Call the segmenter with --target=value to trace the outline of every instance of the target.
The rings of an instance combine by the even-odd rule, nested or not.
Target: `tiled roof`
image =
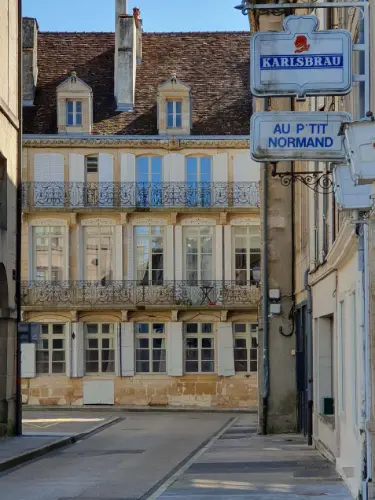
[[[251,112],[251,99],[249,87],[249,32],[143,33],[143,61],[137,68],[135,107],[133,112],[116,112],[113,81],[114,69],[114,33],[85,33],[39,32],[38,37],[38,77],[35,104],[33,108],[24,108],[24,132],[28,134],[53,134],[57,132],[56,115],[56,87],[74,71],[93,89],[94,105],[94,115],[93,134],[157,134],[156,99],[158,85],[166,80],[175,71],[179,80],[191,87],[192,101],[192,135],[249,135],[249,120]]]

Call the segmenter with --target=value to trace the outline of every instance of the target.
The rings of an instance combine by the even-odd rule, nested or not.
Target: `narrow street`
[[[0,474],[1,500],[86,500],[185,499],[192,498],[201,499],[238,500],[254,498],[258,500],[310,498],[316,500],[324,496],[334,499],[347,500],[351,498],[331,464],[327,462],[299,436],[285,435],[263,437],[256,435],[256,415],[247,415],[200,413],[111,413],[122,418],[88,438],[50,453],[39,459]],[[65,417],[53,414],[28,412],[25,427],[28,433],[60,435],[75,432],[88,422],[100,419],[108,420],[110,415],[85,412],[65,412]]]

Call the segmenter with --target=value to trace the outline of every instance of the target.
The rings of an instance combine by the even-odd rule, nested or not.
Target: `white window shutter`
[[[216,247],[215,256],[215,280],[220,281],[223,279],[223,226],[218,224],[215,228],[215,249]]]
[[[79,207],[84,206],[84,197],[85,191],[84,187],[85,177],[85,158],[83,154],[71,153],[69,155],[69,193],[70,205],[75,207]]]
[[[162,171],[163,175],[163,182],[170,182],[171,180],[171,156],[172,155],[168,154],[163,157],[163,167]]]
[[[51,206],[64,206],[64,157],[62,154],[54,153],[47,153],[45,154],[36,154],[34,157],[34,182],[36,183],[34,191],[34,201],[36,206],[41,205],[46,206],[46,201],[44,197],[45,190],[48,189],[48,183],[59,183],[54,185],[54,195],[51,201]]]
[[[77,240],[77,277],[79,281],[84,280],[85,278],[85,273],[84,250],[84,228],[80,225],[78,225],[77,228],[76,236]]]
[[[120,324],[121,326],[121,376],[134,376],[135,372],[135,354],[134,331],[134,323],[130,322]]]
[[[121,153],[121,182],[135,182],[136,178],[136,166],[135,168],[136,163],[136,159],[134,154],[126,153]]]
[[[169,224],[166,228],[164,258],[164,262],[166,262],[166,268],[165,279],[169,281],[174,280],[174,226]]]
[[[65,356],[66,376],[70,378],[72,375],[72,358],[71,354],[72,350],[72,323],[66,323],[65,326]]]
[[[233,181],[236,182],[260,182],[260,164],[251,159],[250,150],[243,153],[238,153],[234,156],[233,169]]]
[[[174,154],[169,154],[165,156],[165,161],[169,162],[169,166],[170,172],[169,174],[171,182],[185,182],[185,156],[181,154],[177,154],[173,153]]]
[[[224,228],[224,278],[227,282],[232,280],[232,229],[230,225],[225,225]]]
[[[129,226],[127,232],[127,280],[131,281],[134,280],[134,226],[130,225]]]
[[[218,356],[218,375],[223,376],[232,376],[235,374],[234,363],[234,345],[232,327],[232,323],[218,323],[217,336],[218,346],[217,350]]]
[[[183,239],[182,226],[176,224],[175,229],[175,280],[179,281],[183,279]]]
[[[183,376],[183,326],[182,322],[168,322],[167,325],[167,371],[168,375],[173,376]]]
[[[59,182],[64,183],[64,155],[57,153],[48,153],[49,161],[49,178],[51,182]]]
[[[99,153],[99,166],[98,170],[99,190],[99,206],[113,206],[114,198],[113,184],[114,168],[114,162],[113,155],[105,153]]]
[[[213,156],[213,169],[212,176],[213,182],[221,182],[228,183],[228,153],[221,153]]]
[[[79,378],[84,376],[84,362],[85,358],[84,339],[84,327],[83,323],[72,323],[72,360],[73,358],[72,377],[75,378]]]
[[[117,225],[115,228],[115,280],[123,280],[123,229],[122,225]]]
[[[36,347],[35,343],[21,343],[21,378],[34,378],[36,375]]]

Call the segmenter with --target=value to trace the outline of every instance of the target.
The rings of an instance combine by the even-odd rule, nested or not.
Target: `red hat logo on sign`
[[[307,37],[304,35],[298,35],[295,40],[294,45],[296,49],[294,52],[295,53],[300,53],[308,51],[310,47],[310,44],[307,43]]]

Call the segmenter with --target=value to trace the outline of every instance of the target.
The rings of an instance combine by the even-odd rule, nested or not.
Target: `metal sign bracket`
[[[332,176],[332,171],[330,170],[326,172],[320,171],[298,172],[300,171],[277,171],[277,162],[273,162],[269,164],[272,166],[271,174],[273,178],[279,178],[283,186],[289,186],[297,181],[301,182],[311,190],[318,193],[332,193],[334,188]]]

